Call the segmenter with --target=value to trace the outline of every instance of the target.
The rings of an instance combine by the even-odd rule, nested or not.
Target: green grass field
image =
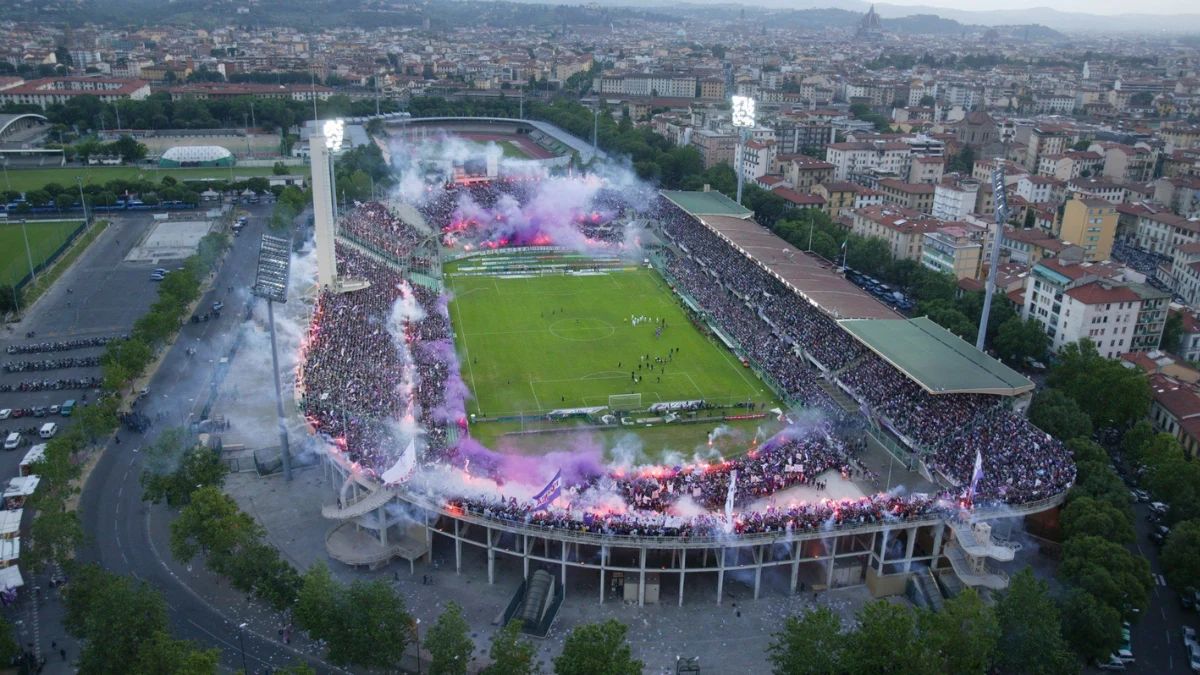
[[[506,157],[516,159],[530,159],[529,155],[514,142],[501,142],[499,144],[503,152],[503,156]]]
[[[22,192],[38,189],[51,182],[66,186],[73,186],[77,176],[83,176],[85,184],[92,183],[101,184],[116,179],[134,180],[140,177],[155,182],[161,181],[162,177],[170,175],[181,181],[214,178],[230,178],[230,170],[208,168],[159,170],[135,167],[93,167],[74,166],[61,168],[39,169],[8,169],[5,188]],[[233,177],[272,176],[273,167],[233,167]],[[309,173],[309,166],[288,167],[295,174],[305,175]]]
[[[0,284],[11,285],[29,273],[29,264],[25,246],[25,241],[20,224],[0,224]],[[32,256],[34,265],[39,265],[49,256],[56,251],[81,224],[82,220],[76,221],[42,223],[35,221],[27,222],[26,227],[29,243],[29,252]]]
[[[608,406],[610,394],[641,393],[643,408],[657,402],[703,399],[714,402],[754,401],[775,403],[771,391],[723,347],[710,342],[687,319],[656,272],[643,270],[587,276],[550,276],[531,278],[451,277],[449,285],[455,296],[450,308],[464,379],[475,395],[467,411],[489,417],[585,406]],[[655,338],[657,317],[668,322],[660,340]],[[655,364],[654,357],[667,358],[671,348],[680,348],[669,363]],[[630,316],[649,316],[650,321],[633,326]],[[631,372],[642,377],[639,383],[632,381]]]

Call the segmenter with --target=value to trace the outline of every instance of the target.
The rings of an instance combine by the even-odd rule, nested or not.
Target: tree
[[[982,673],[988,671],[1001,633],[994,609],[985,605],[973,589],[967,588],[957,596],[947,601],[941,612],[922,612],[919,616],[923,634],[931,649],[941,660],[937,671],[947,673]]]
[[[1052,388],[1043,390],[1034,397],[1029,409],[1029,419],[1036,426],[1055,437],[1064,441],[1075,438],[1086,438],[1091,436],[1092,430],[1091,418],[1081,410],[1076,402],[1061,391]]]
[[[229,564],[228,571],[232,585],[242,591],[251,592],[258,598],[266,602],[278,611],[283,611],[292,605],[297,599],[302,583],[301,577],[292,565],[281,557],[278,550],[273,546],[256,541],[241,546],[233,555]]]
[[[9,664],[23,652],[20,644],[14,636],[15,632],[15,625],[4,618],[0,616],[0,663]]]
[[[200,296],[199,280],[185,270],[175,270],[168,273],[160,283],[159,290],[160,295],[172,295],[183,305],[188,305]]]
[[[131,671],[140,675],[215,675],[221,652],[218,648],[205,649],[201,643],[177,639],[165,632],[159,631],[148,640],[140,645],[136,662]]]
[[[1064,580],[1092,594],[1101,602],[1121,612],[1124,618],[1133,620],[1148,607],[1150,593],[1154,585],[1148,561],[1143,557],[1135,555],[1123,546],[1096,536],[1082,536],[1069,539],[1063,544],[1063,558],[1059,573]]]
[[[0,314],[14,313],[19,311],[23,305],[21,294],[15,286],[11,285],[0,285]]]
[[[429,669],[430,675],[466,675],[468,665],[474,649],[474,644],[468,635],[470,628],[463,616],[462,607],[450,600],[434,624],[428,630],[424,644],[431,654],[432,660]]]
[[[273,166],[273,175],[288,175],[290,172],[289,168],[280,161],[276,161]]]
[[[856,616],[859,627],[847,636],[843,661],[847,672],[858,675],[867,675],[877,673],[889,673],[911,675],[935,675],[941,672],[937,662],[938,656],[930,648],[918,629],[916,612],[908,606],[892,604],[886,600],[877,600],[866,605]]]
[[[413,619],[406,611],[403,599],[384,579],[377,579],[371,582],[355,581],[345,594],[345,618],[338,633],[338,640],[329,642],[329,656],[336,663],[351,663],[366,667],[394,668],[400,662],[409,643]]]
[[[1144,419],[1138,421],[1135,425],[1125,432],[1121,440],[1121,451],[1132,461],[1139,461],[1143,449],[1148,446],[1157,433],[1149,421]]]
[[[527,640],[521,637],[519,620],[509,622],[504,628],[495,635],[489,654],[493,662],[482,671],[483,675],[538,675],[542,672],[536,661],[537,647]]]
[[[1022,364],[1028,359],[1040,359],[1045,353],[1051,343],[1041,324],[1034,319],[1021,320],[1019,316],[1013,316],[999,326],[993,345],[1000,357],[1012,364]]]
[[[847,640],[841,633],[842,626],[840,618],[828,607],[818,605],[797,616],[788,617],[780,631],[773,634],[768,650],[768,659],[775,675],[832,675],[842,672],[841,664]]]
[[[1163,350],[1174,354],[1180,351],[1184,330],[1182,313],[1178,312],[1169,312],[1167,319],[1165,323],[1161,340],[1160,345]]]
[[[1000,594],[1000,598],[995,607],[1000,629],[1000,636],[995,654],[995,666],[1005,672],[1032,675],[1077,675],[1081,668],[1061,635],[1058,610],[1050,596],[1048,583],[1035,576],[1031,568],[1027,566],[1011,578],[1008,588]]]
[[[1117,543],[1132,543],[1135,538],[1133,525],[1126,513],[1116,508],[1107,502],[1084,496],[1073,500],[1061,511],[1061,519],[1064,535],[1069,539],[1088,536],[1098,536]]]
[[[947,168],[952,172],[958,172],[970,175],[973,171],[975,159],[975,153],[973,148],[969,145],[963,145],[959,152],[955,155]]]
[[[262,533],[261,528],[249,515],[241,511],[236,502],[217,487],[209,486],[194,490],[190,501],[180,512],[178,517],[170,523],[170,536],[169,543],[172,554],[180,563],[187,563],[203,549],[207,554],[206,567],[220,573],[227,573],[234,551],[256,540]]]
[[[922,107],[931,107],[936,104],[936,100],[934,96],[927,94],[921,97],[919,104]]]
[[[116,141],[111,144],[113,152],[121,157],[122,161],[128,163],[135,162],[143,158],[147,155],[148,149],[146,145],[137,141],[129,135],[123,135]]]
[[[30,538],[33,542],[23,553],[22,560],[33,572],[39,572],[54,564],[62,565],[67,563],[72,559],[75,547],[87,538],[76,511],[66,509],[62,501],[41,504],[38,512],[30,526]]]
[[[1094,428],[1103,429],[1119,423],[1144,417],[1149,409],[1151,394],[1147,377],[1143,371],[1124,367],[1119,360],[1108,359],[1101,356],[1094,342],[1086,337],[1076,342],[1065,345],[1059,352],[1059,362],[1052,371],[1047,381],[1048,386],[1058,388],[1076,401],[1081,409],[1090,415]]]
[[[567,635],[561,655],[553,659],[554,675],[641,675],[645,665],[639,660],[633,659],[630,647],[626,641],[627,626],[613,618],[601,623],[590,623],[577,626]]]
[[[313,639],[329,641],[339,626],[341,605],[345,591],[332,577],[327,566],[323,562],[319,562],[306,570],[302,577],[301,587],[293,611],[297,625],[307,632]]]
[[[968,341],[974,341],[978,328],[967,316],[957,309],[953,301],[940,299],[920,303],[915,311],[917,315],[924,316],[951,332]]]
[[[1093,141],[1085,140],[1080,140],[1072,145],[1072,150],[1082,152],[1087,151]]]
[[[189,441],[182,429],[169,429],[164,431],[150,447],[144,449],[143,465],[139,480],[144,489],[143,500],[157,504],[165,499],[169,506],[177,508],[187,503],[192,493],[199,488],[211,486],[222,487],[228,468],[221,460],[218,453]]]
[[[1176,524],[1169,535],[1159,558],[1167,581],[1176,591],[1181,592],[1188,588],[1200,589],[1200,520],[1188,520]]]
[[[116,412],[120,402],[116,397],[107,397],[90,405],[79,409],[77,415],[77,427],[85,441],[90,445],[94,445],[97,439],[112,432],[116,428],[118,421]]]
[[[168,629],[166,605],[159,593],[143,582],[112,574],[93,564],[80,569],[63,591],[63,603],[66,611],[63,624],[68,633],[84,642],[79,658],[79,672],[101,675],[127,675],[130,664],[136,663],[142,644]]]
[[[1121,615],[1117,610],[1102,603],[1089,593],[1081,590],[1075,590],[1069,595],[1062,612],[1063,625],[1062,629],[1064,637],[1074,650],[1087,659],[1100,661],[1105,660],[1118,649],[1122,638]]]

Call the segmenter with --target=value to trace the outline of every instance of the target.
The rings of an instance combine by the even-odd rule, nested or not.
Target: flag
[[[532,511],[537,511],[547,508],[561,493],[561,470],[559,470],[543,490],[533,497],[535,503]]]
[[[968,494],[968,501],[973,502],[978,482],[983,476],[983,470],[981,453],[978,449],[977,452],[970,487]]]
[[[733,525],[733,510],[736,492],[737,470],[733,470],[730,474],[730,481],[725,506],[725,510],[726,526],[727,530],[731,530]]]
[[[383,474],[382,479],[385,484],[397,484],[405,482],[412,476],[415,470],[417,462],[415,444],[415,440],[409,442],[409,444],[397,462]]]
[[[846,239],[841,246],[841,252],[845,254],[847,247],[848,239]]]

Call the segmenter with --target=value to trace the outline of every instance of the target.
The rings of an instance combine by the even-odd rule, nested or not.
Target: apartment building
[[[945,164],[944,157],[913,157],[910,166],[906,182],[918,184],[937,184],[942,180]]]
[[[900,180],[888,178],[878,181],[878,191],[883,193],[885,203],[893,204],[902,207],[917,210],[929,214],[933,208],[936,186],[927,184],[916,184],[906,183]]]
[[[1043,155],[1062,154],[1065,149],[1068,136],[1065,130],[1060,127],[1048,125],[1035,126],[1028,130],[1028,139],[1026,145],[1026,160],[1025,167],[1031,171],[1036,171],[1039,165],[1040,159]],[[1022,134],[1023,129],[1018,129],[1018,140]]]
[[[899,176],[907,175],[912,150],[908,143],[894,141],[872,141],[868,142],[856,142],[834,143],[827,146],[825,160],[835,166],[834,180],[845,181],[851,174],[873,170],[889,172]]]
[[[946,182],[935,184],[934,197],[931,212],[934,217],[948,221],[961,221],[974,211],[981,183],[973,179],[963,179],[952,183]]]
[[[833,181],[836,168],[833,164],[814,158],[803,155],[790,155],[785,163],[782,155],[777,155],[778,172],[783,175],[789,184],[798,191],[807,191],[816,185]]]
[[[1115,205],[1105,200],[1085,197],[1066,201],[1056,234],[1064,241],[1076,244],[1084,248],[1084,261],[1094,261],[1107,260],[1110,256],[1117,226],[1117,215]]]
[[[1032,318],[1042,324],[1051,340],[1051,351],[1058,351],[1062,346],[1086,337],[1094,341],[1102,355],[1113,358],[1130,351],[1149,351],[1158,348],[1171,295],[1127,277],[1127,271],[1117,265],[1076,262],[1059,257],[1039,262],[1032,267],[1021,315],[1023,319]]]
[[[813,187],[812,192],[822,197],[825,201],[825,211],[830,217],[835,218],[857,207],[857,193],[863,188],[852,183],[835,181],[819,184]]]
[[[1059,183],[1055,178],[1039,175],[1026,175],[1017,180],[1015,193],[1030,203],[1045,203],[1051,201],[1054,187]]]
[[[1135,237],[1136,245],[1143,250],[1172,257],[1177,247],[1196,242],[1200,237],[1200,221],[1188,219],[1166,211],[1143,213],[1138,216]]]
[[[700,153],[704,160],[704,169],[709,169],[723,163],[732,166],[734,165],[738,140],[738,135],[725,133],[706,129],[693,130],[691,141]]]
[[[927,268],[940,272],[952,274],[956,279],[975,279],[979,273],[986,230],[981,227],[967,223],[956,223],[941,226],[923,235],[923,241],[921,263]]]
[[[775,167],[776,145],[773,141],[759,142],[751,140],[743,144],[742,161],[741,169],[745,180],[752,181],[771,172]]]
[[[886,241],[893,259],[921,261],[925,235],[933,232],[944,224],[935,218],[915,210],[891,207],[871,206],[856,209],[850,214],[852,222],[851,231],[856,234],[880,239]]]
[[[1072,151],[1067,153],[1044,155],[1040,157],[1037,172],[1039,176],[1051,177],[1064,181],[1069,180],[1083,176],[1087,177],[1101,175],[1104,164],[1104,155],[1088,151],[1084,152]]]
[[[1142,182],[1150,180],[1153,173],[1156,158],[1148,147],[1126,145],[1115,143],[1093,143],[1089,148],[1089,152],[1095,152],[1104,156],[1104,161],[1102,175],[1114,181],[1125,182]]]
[[[145,100],[150,94],[150,83],[143,80],[82,77],[59,77],[33,80],[4,89],[0,89],[0,104],[25,104],[36,105],[44,109],[51,104],[64,104],[76,97],[83,96],[94,96],[104,103],[110,103],[122,99]]]
[[[674,98],[696,98],[698,90],[698,81],[695,74],[668,73],[661,72],[659,73],[636,73],[605,75],[599,78],[598,87],[599,93]]]

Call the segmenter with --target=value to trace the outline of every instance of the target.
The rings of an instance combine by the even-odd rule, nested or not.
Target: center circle
[[[564,319],[554,322],[550,327],[550,332],[560,338],[573,341],[593,341],[607,338],[615,333],[615,327],[607,322],[598,319],[586,318],[579,319]]]

